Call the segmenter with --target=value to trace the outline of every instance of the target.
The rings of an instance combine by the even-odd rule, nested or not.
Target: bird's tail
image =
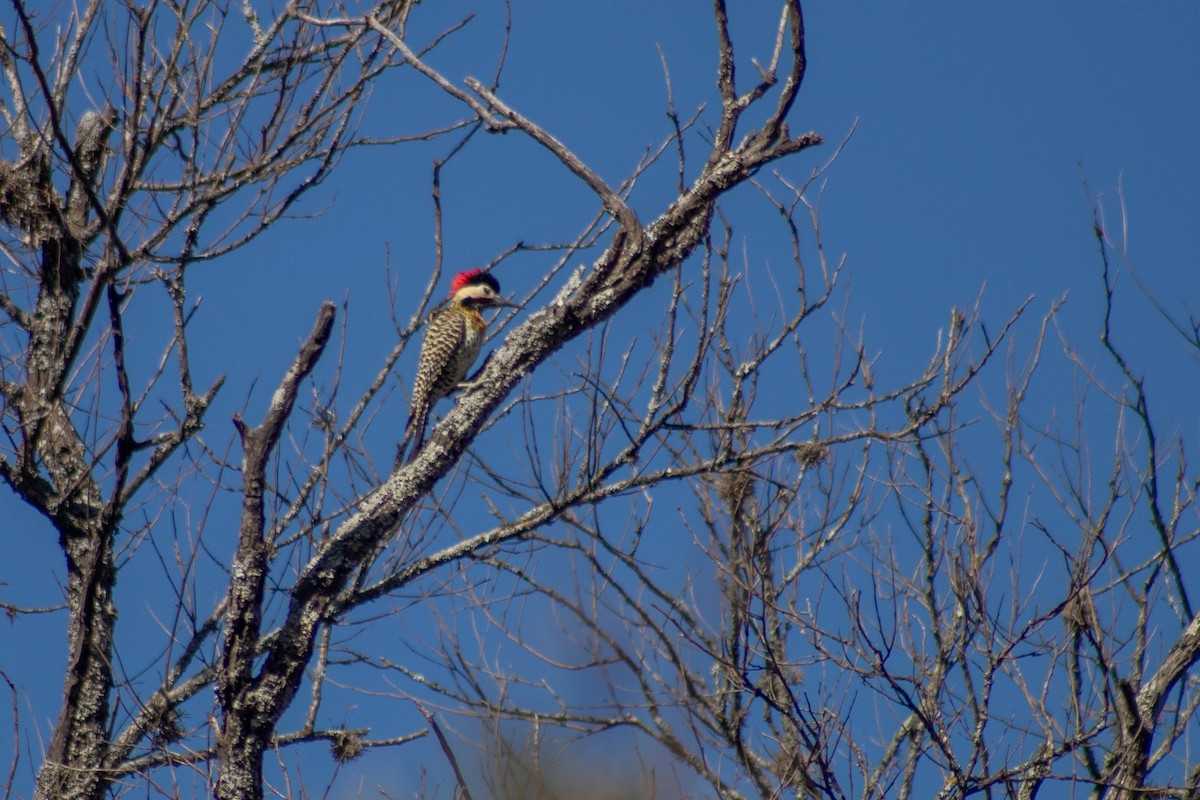
[[[425,428],[429,411],[415,410],[411,413],[406,425],[404,438],[397,447],[394,465],[395,470],[412,460],[423,445]],[[409,457],[405,459],[405,450],[409,450]],[[411,441],[411,451],[409,449]]]

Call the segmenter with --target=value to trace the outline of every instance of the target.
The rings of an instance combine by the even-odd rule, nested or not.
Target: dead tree
[[[1026,320],[1025,306],[986,329],[979,309],[952,311],[922,370],[882,387],[869,350],[835,308],[843,263],[826,257],[815,200],[817,181],[792,181],[778,166],[823,140],[791,129],[807,65],[800,2],[781,0],[777,23],[758,33],[757,70],[746,83],[725,2],[711,7],[717,81],[711,108],[685,118],[668,102],[671,132],[616,186],[500,92],[502,62],[489,83],[436,66],[436,48],[466,21],[418,42],[409,32],[409,3],[382,3],[367,9],[288,3],[272,19],[224,1],[143,6],[93,1],[52,29],[16,1],[0,41],[6,83],[0,189],[4,257],[1,480],[54,527],[67,565],[65,642],[70,650],[60,709],[37,778],[37,797],[102,798],[122,786],[179,782],[184,769],[223,799],[290,794],[265,784],[269,755],[290,745],[329,744],[336,761],[434,733],[461,789],[468,789],[436,701],[492,727],[498,751],[519,753],[508,723],[581,734],[628,729],[721,796],[956,796],[986,791],[1031,798],[1047,780],[1083,778],[1114,797],[1148,788],[1195,791],[1195,781],[1155,780],[1173,745],[1195,725],[1188,677],[1199,652],[1186,563],[1194,498],[1181,448],[1174,479],[1160,478],[1164,454],[1121,443],[1109,505],[1068,508],[1078,484],[1060,496],[1085,540],[1055,529],[1044,538],[1062,553],[1062,591],[1046,605],[989,595],[1004,546],[1035,524],[1011,511],[1011,472],[1037,475],[1052,489],[1025,394],[1044,340],[996,413],[1004,470],[989,493],[961,443],[965,398]],[[595,215],[570,242],[507,247],[488,267],[537,251],[560,254],[524,294],[521,313],[500,319],[489,359],[405,466],[379,472],[370,451],[390,454],[399,434],[370,420],[405,416],[385,389],[436,288],[439,263],[387,356],[344,413],[329,396],[304,404],[336,332],[336,306],[325,304],[268,402],[235,416],[230,457],[203,435],[224,378],[195,387],[187,346],[201,335],[187,286],[192,271],[275,229],[354,147],[449,136],[433,174],[434,224],[440,240],[440,173],[489,133],[527,140],[594,197]],[[211,606],[197,599],[202,545],[174,538],[176,618],[163,637],[161,671],[134,681],[119,668],[117,558],[169,533],[170,510],[196,486],[238,509],[236,539]],[[460,618],[503,633],[526,655],[542,656],[535,615],[518,597],[572,621],[560,638],[579,649],[568,666],[604,689],[605,703],[572,706],[543,675],[510,674],[452,629],[427,649],[440,675],[354,644],[377,628],[373,615]],[[371,87],[399,75],[452,98],[458,115],[385,142],[354,128]],[[344,684],[405,680],[397,698],[421,703],[411,729],[385,732],[321,725],[321,706],[341,670]],[[792,258],[783,268],[737,261],[737,191],[772,213]],[[1107,527],[1136,483],[1159,543],[1131,566],[1120,556],[1126,529]],[[131,310],[162,302],[173,324],[155,359],[130,345]],[[1133,388],[1109,395],[1157,443],[1144,389],[1110,337],[1110,354]],[[497,794],[553,793],[544,776],[509,757],[492,785]],[[676,159],[667,202],[635,214],[638,183],[665,159]],[[673,572],[643,555],[645,535],[689,546],[701,567]],[[1144,613],[1124,634],[1097,624],[1097,603],[1125,592]],[[518,431],[519,444],[502,466],[474,445],[492,425]],[[849,700],[865,687],[896,724],[864,733]],[[991,692],[997,681],[1028,700],[1028,720],[1002,720]],[[689,497],[666,529],[654,503],[681,490]],[[1159,662],[1146,641],[1167,618],[1175,626]],[[620,327],[632,302],[654,302],[659,316]],[[1044,699],[1065,685],[1072,709],[1057,717]],[[1023,673],[1033,651],[1060,682]],[[876,522],[891,503],[901,524],[881,532]],[[380,610],[405,597],[404,613]]]

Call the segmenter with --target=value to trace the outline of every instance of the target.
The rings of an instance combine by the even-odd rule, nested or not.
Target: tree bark
[[[115,576],[113,557],[114,520],[102,504],[100,489],[93,480],[88,454],[70,418],[63,397],[64,380],[73,362],[71,337],[76,313],[82,246],[68,234],[43,242],[40,291],[31,321],[28,381],[21,390],[19,406],[26,438],[17,475],[27,499],[53,518],[67,562],[68,655],[61,709],[36,786],[36,798],[101,800],[109,783],[95,766],[103,763],[108,744],[109,699],[113,685],[111,665],[117,612],[113,599]],[[47,482],[36,468],[39,457],[51,479]]]
[[[262,607],[268,577],[271,545],[265,538],[264,488],[269,460],[295,404],[301,382],[311,373],[329,341],[335,314],[333,303],[325,302],[318,314],[314,328],[274,395],[262,425],[248,430],[239,417],[234,420],[243,441],[243,501],[238,546],[232,565],[220,683],[218,693],[224,713],[216,751],[221,767],[215,793],[220,800],[260,800],[263,796],[262,779],[263,757],[275,732],[277,717],[293,698],[303,670],[295,674],[293,684],[281,690],[271,672],[265,669],[255,676],[254,667],[262,635]]]

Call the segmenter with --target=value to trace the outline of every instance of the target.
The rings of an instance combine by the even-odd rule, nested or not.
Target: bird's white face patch
[[[498,299],[497,293],[487,284],[473,284],[464,287],[457,292],[455,296],[460,302],[465,302],[473,300],[477,300],[492,301]]]

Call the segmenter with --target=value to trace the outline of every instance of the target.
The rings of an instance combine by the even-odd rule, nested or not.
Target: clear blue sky
[[[1200,7],[1194,3],[907,3],[811,2],[805,6],[810,70],[790,127],[825,135],[828,144],[782,163],[780,173],[798,182],[829,158],[857,121],[857,129],[827,177],[821,218],[827,249],[848,257],[850,320],[860,323],[884,379],[906,376],[926,357],[952,306],[968,306],[984,288],[984,318],[997,327],[1030,294],[1038,315],[1067,293],[1063,322],[1069,334],[1094,347],[1098,321],[1099,269],[1083,175],[1103,200],[1115,231],[1121,190],[1129,213],[1129,266],[1175,313],[1200,312],[1200,263],[1194,247],[1200,226]],[[365,385],[394,341],[384,290],[388,263],[406,287],[423,285],[433,252],[428,170],[446,143],[356,151],[301,210],[320,215],[286,223],[248,249],[196,273],[191,291],[204,297],[192,362],[201,385],[226,372],[225,405],[211,415],[209,440],[224,443],[228,419],[256,382],[248,416],[258,415],[323,299],[350,300],[346,397]],[[610,182],[617,182],[669,134],[659,45],[671,71],[677,107],[686,117],[702,102],[715,107],[713,33],[707,4],[678,1],[589,3],[513,0],[513,36],[499,95],[576,151]],[[482,141],[443,175],[447,272],[485,262],[514,242],[567,240],[594,214],[596,203],[546,153],[511,133]],[[58,707],[64,642],[56,636],[58,616],[0,624],[0,667],[22,687],[23,733],[47,736]],[[1118,330],[1192,445],[1197,442],[1196,365],[1178,371],[1179,348],[1161,346],[1168,332],[1126,279]],[[64,572],[48,529],[8,495],[0,496],[8,556],[0,561],[0,599],[24,606],[57,603]],[[362,126],[380,135],[413,133],[462,113],[429,87],[406,76],[403,85],[379,86]],[[429,60],[452,79],[493,74],[504,7],[493,2]],[[786,241],[755,236],[774,212],[743,189],[735,211],[751,266],[787,263]],[[370,797],[375,783],[394,780],[393,797],[411,796],[416,774],[373,755],[348,768],[334,796],[353,797],[362,774]],[[735,16],[734,38],[744,53],[767,59],[778,15],[770,3],[732,3],[770,7],[753,21]],[[632,202],[645,222],[661,209],[673,183],[670,161],[640,182]],[[413,38],[420,42],[478,4],[425,2],[414,13]],[[532,256],[509,261],[500,274],[506,292],[524,293],[550,258]],[[152,620],[147,600],[138,597],[121,622]],[[231,357],[247,339],[256,342],[256,361]],[[10,752],[11,728],[0,723],[0,754]],[[133,591],[137,580],[123,576],[117,591]],[[400,366],[411,376],[416,350]],[[44,653],[36,662],[13,653]]]

